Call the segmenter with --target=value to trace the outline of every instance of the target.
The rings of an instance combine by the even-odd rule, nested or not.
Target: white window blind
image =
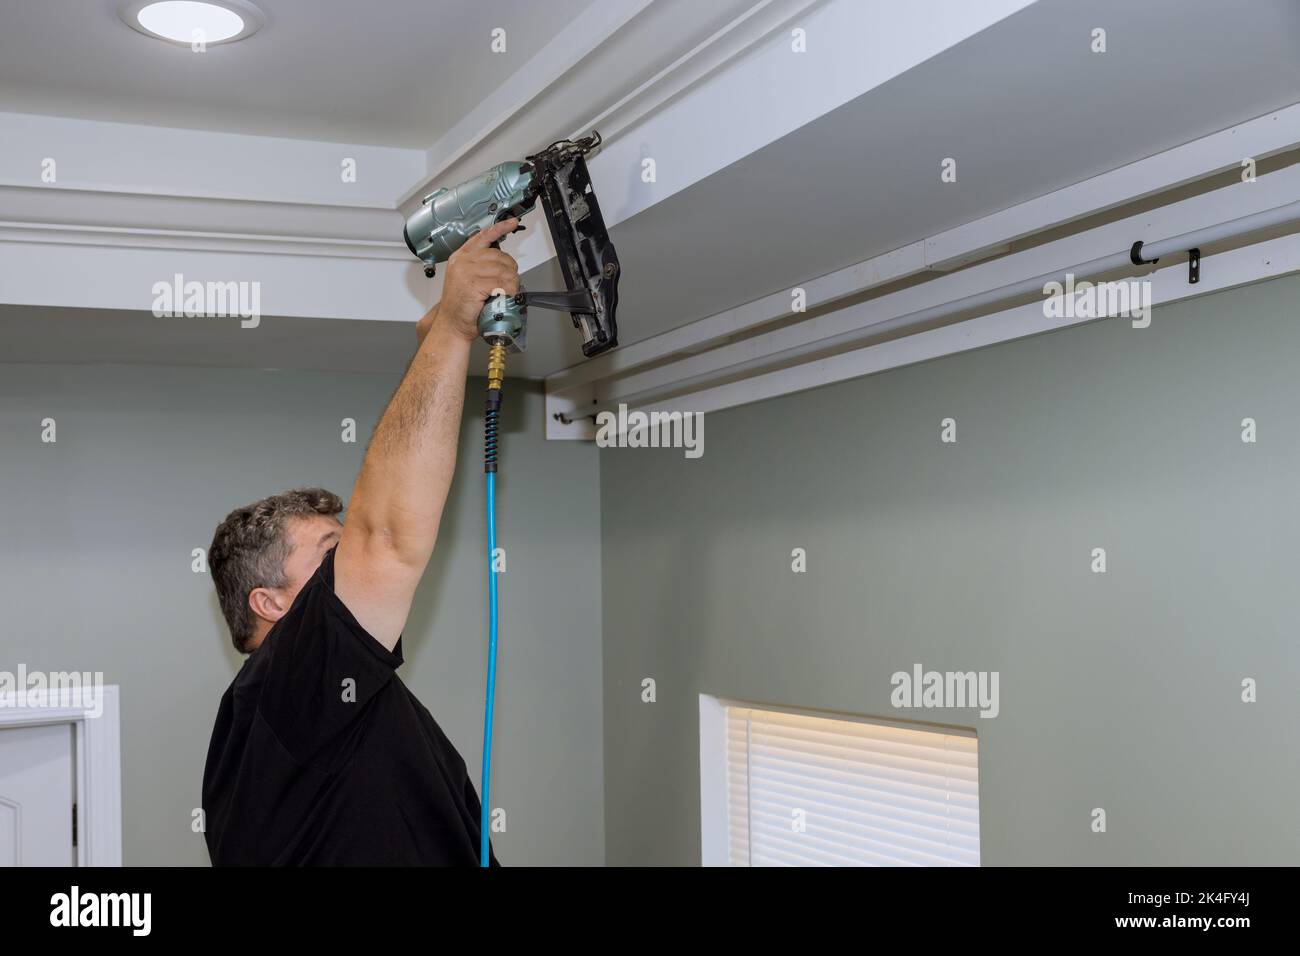
[[[956,730],[935,730],[727,705],[726,710],[727,813],[730,863],[738,866],[979,865],[977,740],[974,734]]]

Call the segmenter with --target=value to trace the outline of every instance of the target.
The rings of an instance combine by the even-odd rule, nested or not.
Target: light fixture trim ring
[[[246,38],[257,32],[265,23],[265,16],[260,9],[248,0],[197,0],[207,5],[224,8],[238,15],[243,20],[243,27],[238,33],[220,40],[206,41],[205,46],[209,47],[233,43]],[[191,40],[168,37],[149,30],[139,20],[140,10],[164,0],[122,0],[119,6],[119,17],[127,25],[142,35],[174,45],[188,47],[192,44]]]

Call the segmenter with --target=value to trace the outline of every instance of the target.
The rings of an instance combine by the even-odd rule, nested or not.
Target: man
[[[249,655],[221,702],[205,767],[203,790],[207,843],[213,864],[478,864],[480,805],[463,760],[426,709],[393,672],[402,663],[401,636],[419,580],[430,559],[454,469],[469,357],[482,304],[496,290],[518,293],[518,263],[491,244],[513,231],[518,221],[508,219],[470,239],[449,259],[442,299],[418,324],[419,349],[375,429],[342,524],[340,498],[319,488],[287,492],[233,511],[217,529],[208,556],[213,579],[236,648]]]

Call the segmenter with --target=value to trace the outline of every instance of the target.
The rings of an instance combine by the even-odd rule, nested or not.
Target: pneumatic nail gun
[[[522,161],[504,162],[452,188],[442,187],[426,197],[405,224],[404,237],[411,252],[425,263],[425,276],[434,276],[436,263],[445,262],[469,237],[496,222],[524,216],[541,200],[567,289],[560,292],[530,292],[521,288],[516,296],[495,295],[487,301],[479,317],[479,334],[491,344],[504,344],[511,352],[524,350],[528,306],[568,312],[581,335],[583,355],[592,357],[617,346],[616,313],[620,265],[592,187],[584,156],[598,149],[602,138],[594,131],[578,140],[561,140]]]

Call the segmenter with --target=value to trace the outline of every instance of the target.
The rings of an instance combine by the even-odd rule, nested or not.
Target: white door
[[[75,797],[73,769],[75,725],[64,723],[48,725],[0,728],[0,866],[68,866],[76,863],[73,835],[73,805]]]

